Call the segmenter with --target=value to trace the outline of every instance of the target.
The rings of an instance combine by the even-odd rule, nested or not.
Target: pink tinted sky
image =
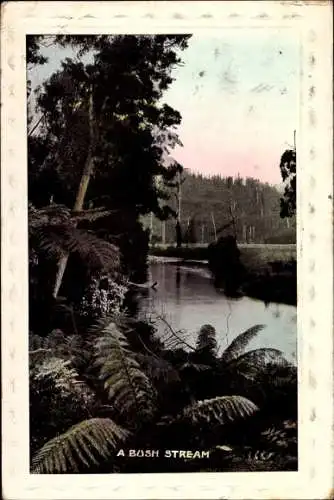
[[[163,100],[182,114],[182,124],[176,129],[184,147],[177,147],[171,155],[186,168],[208,175],[219,174],[223,176],[249,176],[274,184],[280,184],[279,160],[284,149],[292,145],[294,129],[298,130],[299,70],[299,44],[295,32],[287,29],[265,28],[244,30],[232,28],[193,35],[189,42],[189,46],[182,54],[184,65],[174,70],[173,75],[175,80],[166,93]],[[55,46],[43,50],[50,60],[46,65],[33,68],[29,73],[33,88],[41,84],[51,73],[59,68],[62,59],[73,56],[73,51]]]
[[[266,29],[247,30],[229,29],[215,36],[194,35],[189,43],[189,47],[183,54],[184,66],[174,71],[176,80],[165,95],[166,102],[180,111],[183,119],[178,131],[184,147],[175,149],[173,157],[186,167],[205,174],[252,176],[266,182],[277,184],[281,182],[279,167],[280,157],[285,148],[293,144],[293,133],[298,127],[299,75],[299,53],[298,38],[290,30]]]

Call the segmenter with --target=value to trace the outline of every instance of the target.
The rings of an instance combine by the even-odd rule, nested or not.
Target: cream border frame
[[[333,257],[332,85],[332,20],[331,2],[210,2],[26,2],[8,2],[2,5],[1,61],[2,65],[2,134],[1,138],[2,278],[3,453],[3,493],[5,499],[122,498],[254,498],[258,499],[279,498],[330,498],[333,479]],[[25,34],[124,32],[130,33],[179,32],[186,33],[202,30],[251,26],[267,28],[281,26],[291,27],[300,38],[302,52],[300,124],[297,140],[298,162],[298,343],[299,377],[299,471],[280,473],[188,474],[68,476],[33,476],[28,473],[28,384],[27,377],[28,357],[27,332],[28,298],[27,247],[26,104]]]

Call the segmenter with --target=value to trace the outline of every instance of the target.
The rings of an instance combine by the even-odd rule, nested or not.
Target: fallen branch
[[[128,281],[128,284],[136,288],[148,289],[151,288],[155,290],[158,284],[158,282],[148,283],[141,284]]]
[[[189,344],[177,335],[176,333],[166,319],[161,316],[157,316],[168,328],[173,336],[181,343],[185,345],[189,348],[194,351],[196,351],[196,348],[195,348]]]
[[[51,349],[47,348],[38,348],[38,349],[30,351],[29,350],[29,355],[33,355],[41,352],[51,352]]]

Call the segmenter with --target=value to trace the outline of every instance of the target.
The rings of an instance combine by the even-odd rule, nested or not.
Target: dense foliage
[[[148,232],[143,229],[141,218],[152,213],[163,222],[171,214],[174,226],[181,221],[180,207],[173,207],[168,196],[179,187],[182,168],[170,158],[173,147],[179,141],[174,129],[181,119],[180,113],[166,105],[161,105],[161,97],[172,81],[172,67],[181,63],[180,54],[187,46],[188,35],[129,36],[119,35],[82,37],[56,36],[51,41],[72,49],[73,53],[36,93],[37,114],[30,107],[28,140],[29,224],[29,328],[31,472],[36,473],[85,473],[223,470],[290,470],[296,468],[296,368],[286,361],[279,351],[265,348],[247,351],[248,344],[263,328],[257,325],[243,333],[221,353],[215,330],[209,323],[201,327],[196,346],[191,346],[169,325],[169,340],[159,338],[154,320],[140,321],[129,307],[129,292],[146,278],[145,268],[148,250]],[[128,458],[128,449],[191,450],[210,450],[210,461],[182,458],[169,461],[162,456],[153,461]],[[46,37],[33,35],[27,39],[27,60],[30,65],[46,63],[40,49]],[[188,242],[196,240],[196,219],[194,214],[188,233]],[[182,185],[183,195],[190,186],[189,175]]]
[[[178,112],[160,101],[163,93],[173,81],[171,70],[182,61],[177,53],[186,48],[188,36],[119,36],[99,37],[92,53],[93,63],[81,61],[79,55],[92,49],[90,41],[85,37],[59,41],[73,46],[74,57],[63,62],[61,69],[52,74],[35,95],[37,110],[36,121],[42,119],[35,133],[29,136],[29,199],[37,207],[46,206],[50,201],[77,209],[103,207],[111,211],[108,216],[88,227],[103,237],[117,243],[120,248],[124,271],[130,274],[132,279],[144,280],[142,256],[147,253],[148,238],[138,220],[139,215],[152,212],[160,218],[166,218],[171,211],[165,203],[164,183],[170,182],[176,172],[177,164],[170,156],[171,150],[179,140],[173,128],[182,120]],[[31,61],[38,61],[36,50],[36,39],[29,37],[27,51]]]
[[[75,334],[68,337],[59,331],[53,332],[44,339],[35,335],[30,336],[31,444],[33,473],[116,472],[190,471],[209,470],[213,463],[221,470],[238,470],[240,463],[249,470],[262,468],[275,470],[278,462],[285,471],[296,467],[296,369],[286,361],[280,352],[274,349],[258,349],[247,351],[248,344],[263,328],[258,325],[241,334],[222,353],[218,354],[215,329],[209,325],[202,326],[196,347],[191,351],[185,349],[182,340],[177,339],[178,348],[169,349],[155,338],[154,330],[141,328],[133,319],[118,315],[98,321],[86,336]],[[209,450],[214,461],[176,459],[168,462],[164,457],[164,450]],[[161,456],[153,461],[128,458],[129,449],[160,450]],[[289,425],[292,430],[289,437],[286,430]],[[135,350],[133,344],[139,341],[139,346]]]
[[[296,211],[296,150],[286,150],[281,157],[280,166],[281,173],[284,184],[284,193],[281,199],[281,217],[291,217],[295,215]]]

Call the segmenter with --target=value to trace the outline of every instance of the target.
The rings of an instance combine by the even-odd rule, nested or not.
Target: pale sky
[[[293,145],[293,131],[298,128],[299,72],[299,48],[297,35],[292,30],[261,28],[248,30],[232,28],[217,33],[214,37],[202,34],[193,36],[189,42],[189,47],[181,54],[185,65],[173,71],[175,80],[162,99],[182,114],[182,123],[177,129],[184,148],[176,148],[171,155],[186,168],[209,175],[216,174],[257,178],[262,181],[277,184],[281,182],[279,167],[280,156],[286,148]],[[53,46],[43,51],[49,58],[49,63],[32,71],[30,77],[34,86],[41,83],[53,71],[58,68],[61,60],[71,53],[67,50],[60,50]]]

